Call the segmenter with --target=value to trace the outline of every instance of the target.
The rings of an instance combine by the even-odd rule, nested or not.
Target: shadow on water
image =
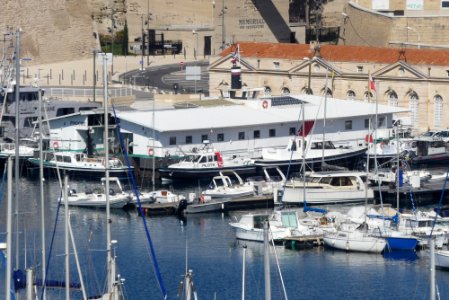
[[[394,260],[409,261],[411,262],[416,260],[420,258],[416,252],[416,251],[384,251],[383,253],[383,257],[388,260]]]

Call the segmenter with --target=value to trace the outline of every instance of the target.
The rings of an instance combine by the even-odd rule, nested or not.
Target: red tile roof
[[[400,48],[381,48],[358,46],[334,45],[321,45],[320,52],[322,58],[329,61],[344,62],[359,62],[382,63],[390,64],[400,60],[403,60],[410,64],[415,65],[421,64],[428,65],[449,65],[449,50],[420,49]],[[288,44],[260,42],[238,42],[241,57],[275,58],[282,59],[302,59],[305,57],[311,57],[315,54],[310,49],[310,45],[306,44]],[[220,55],[225,56],[235,51],[237,45],[233,45],[223,51]]]

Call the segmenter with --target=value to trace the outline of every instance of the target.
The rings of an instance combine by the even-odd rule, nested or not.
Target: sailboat
[[[364,217],[365,221],[361,224],[353,223],[345,223],[341,224],[341,228],[336,232],[325,235],[323,239],[325,245],[329,247],[341,250],[362,252],[381,253],[384,249],[387,243],[385,239],[377,236],[373,235],[366,220],[368,198],[367,197],[367,181],[365,181],[365,204],[364,208],[365,210]],[[368,87],[368,91],[375,90],[374,84],[370,82]],[[369,157],[367,160],[366,172],[368,173],[369,167]],[[376,122],[377,120],[377,104],[376,106]]]

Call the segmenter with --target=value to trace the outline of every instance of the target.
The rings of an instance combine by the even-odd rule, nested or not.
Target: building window
[[[276,130],[274,129],[269,129],[269,137],[275,137],[276,135]]]
[[[205,135],[201,135],[201,142],[204,143],[204,141],[208,140],[208,136],[206,133]]]
[[[266,85],[264,92],[266,97],[267,96],[271,96],[271,88],[267,86]]]
[[[287,87],[283,87],[281,91],[281,94],[284,96],[290,95],[290,91]]]
[[[390,91],[388,94],[388,105],[390,106],[397,107],[398,105],[398,97],[395,91]]]
[[[219,133],[218,135],[217,133],[217,141],[219,142],[223,142],[224,140],[224,134],[223,133]]]
[[[170,137],[169,140],[169,145],[176,145],[176,137]]]
[[[370,120],[369,119],[365,119],[364,122],[364,127],[365,129],[369,129],[370,125]]]
[[[241,140],[245,140],[245,132],[239,132],[238,135],[238,139]]]
[[[416,92],[411,92],[409,95],[409,101],[410,117],[411,123],[414,127],[418,128],[419,126],[418,121],[419,123],[419,98]]]
[[[442,128],[443,124],[443,100],[441,96],[440,95],[436,95],[434,98],[434,127],[437,128]]]
[[[309,95],[313,95],[313,93],[312,89],[308,87],[304,87],[303,89],[302,87],[301,93]]]
[[[347,99],[350,100],[354,100],[356,97],[356,93],[352,90],[348,90],[347,93]]]
[[[362,73],[363,71],[363,66],[359,65],[357,67],[357,71],[358,73]]]
[[[366,91],[364,94],[364,100],[365,102],[370,101],[371,101],[372,98],[373,100],[373,93],[371,92]]]
[[[280,62],[273,62],[274,68],[274,69],[279,70],[280,68]]]
[[[323,93],[323,97],[324,96],[332,97],[332,92],[330,88],[323,88],[322,93]]]
[[[405,75],[405,71],[404,67],[400,67],[399,70],[399,76],[403,77]]]
[[[255,139],[259,139],[260,137],[260,130],[254,130],[253,134],[253,138]]]
[[[449,8],[449,0],[442,0],[441,3],[441,8]]]
[[[314,64],[314,70],[316,71],[320,71],[320,65],[318,64]]]
[[[378,120],[377,128],[381,128],[385,127],[386,123],[385,120],[387,119],[384,117],[379,117]]]
[[[345,123],[345,130],[352,130],[352,120],[346,120]]]
[[[192,136],[186,136],[186,138],[185,143],[188,144],[192,144]]]
[[[289,135],[296,135],[296,128],[294,127],[290,127],[289,130]]]

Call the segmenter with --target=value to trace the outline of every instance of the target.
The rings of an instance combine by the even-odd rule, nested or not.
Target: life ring
[[[269,101],[265,100],[262,102],[262,106],[264,109],[268,108],[268,102]]]
[[[59,149],[59,143],[56,141],[54,141],[53,144],[53,148],[55,149]]]
[[[382,142],[380,144],[380,148],[383,149],[384,149],[385,144]]]
[[[153,148],[148,148],[148,155],[150,156],[154,156],[154,152]]]

